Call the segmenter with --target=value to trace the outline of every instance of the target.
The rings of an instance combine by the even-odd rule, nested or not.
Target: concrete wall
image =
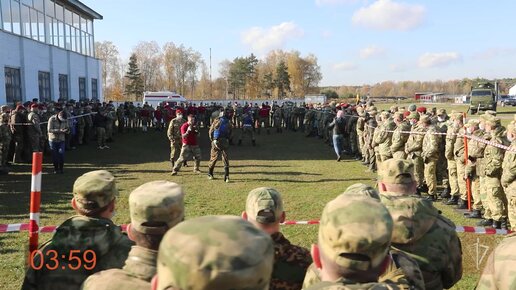
[[[97,79],[99,100],[103,101],[102,89],[101,64],[99,60],[66,50],[12,34],[4,31],[0,31],[0,105],[6,104],[5,75],[5,67],[21,68],[22,97],[24,102],[32,100],[32,98],[39,98],[38,71],[50,72],[51,78],[51,94],[55,102],[59,97],[59,74],[64,74],[68,75],[69,87],[69,95],[70,99],[79,100],[79,77],[86,77],[86,96],[91,99],[91,79]]]

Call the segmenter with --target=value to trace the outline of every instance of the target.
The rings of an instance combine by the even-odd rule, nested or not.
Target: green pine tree
[[[285,97],[286,93],[291,91],[290,84],[290,76],[288,72],[288,68],[285,62],[283,61],[282,61],[277,65],[276,70],[276,81],[275,79],[276,86],[278,90],[278,99],[281,99]]]
[[[125,76],[128,80],[125,86],[125,94],[132,96],[136,99],[143,95],[144,89],[144,85],[142,76],[137,64],[137,58],[135,54],[132,54],[130,58],[128,71]]]

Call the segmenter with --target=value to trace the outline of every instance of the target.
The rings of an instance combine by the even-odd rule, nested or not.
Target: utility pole
[[[212,91],[213,93],[212,88],[212,59],[211,48],[209,49],[210,53],[210,60],[209,58],[210,64],[209,71],[210,77],[209,75],[210,79],[210,99],[214,99],[212,97]]]

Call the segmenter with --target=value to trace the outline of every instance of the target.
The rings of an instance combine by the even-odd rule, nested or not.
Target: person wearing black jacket
[[[344,111],[340,110],[338,112],[337,110],[337,115],[334,119],[329,125],[328,127],[332,130],[333,140],[333,144],[335,152],[337,156],[337,162],[338,162],[342,159],[341,155],[343,152],[343,142],[345,137],[347,137],[346,126],[346,121],[344,118]]]
[[[102,109],[99,109],[98,113],[94,116],[93,124],[96,129],[98,148],[99,149],[109,149],[109,148],[106,144],[106,128],[107,122],[108,120],[106,116],[106,112]]]

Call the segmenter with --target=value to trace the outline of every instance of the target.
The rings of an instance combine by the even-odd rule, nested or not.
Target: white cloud
[[[358,67],[357,65],[350,62],[342,62],[334,65],[333,67],[335,70],[344,71],[352,71],[357,69]]]
[[[321,36],[325,39],[331,38],[333,35],[333,33],[332,32],[328,30],[325,30],[321,32]]]
[[[448,66],[454,63],[458,62],[462,60],[462,58],[460,54],[456,52],[445,52],[441,53],[425,53],[420,57],[418,62],[418,66],[422,68],[443,67]]]
[[[253,27],[245,31],[241,35],[241,39],[243,43],[251,47],[254,51],[265,52],[269,50],[282,48],[285,43],[288,39],[293,39],[301,37],[304,35],[304,31],[293,22],[284,22],[282,23],[268,28],[258,27]]]
[[[360,50],[359,54],[361,58],[366,59],[374,57],[381,56],[385,54],[385,50],[384,48],[373,45],[369,46]]]
[[[315,0],[316,5],[319,6],[332,5],[330,6],[336,5],[340,5],[344,4],[353,3],[357,2],[359,0]]]
[[[399,30],[404,31],[413,29],[419,26],[424,22],[426,14],[426,10],[423,5],[419,5],[397,2],[390,0],[378,0],[369,6],[360,9],[355,12],[352,17],[352,23],[355,25],[378,30]]]

